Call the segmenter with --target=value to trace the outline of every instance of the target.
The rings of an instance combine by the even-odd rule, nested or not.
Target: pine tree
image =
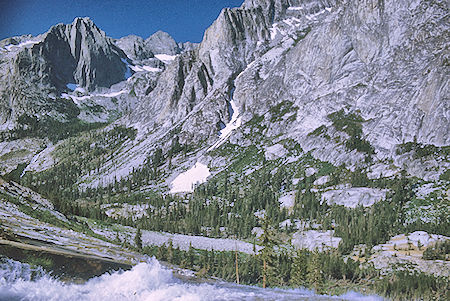
[[[136,246],[138,250],[141,250],[142,248],[142,235],[140,227],[138,227],[137,230],[134,240]]]
[[[168,242],[167,253],[167,261],[170,263],[174,263],[174,254],[173,243],[171,239],[170,238]]]
[[[307,278],[308,253],[308,251],[303,249],[304,250],[297,250],[296,254],[293,260],[293,262],[291,274],[292,275],[291,279],[291,283],[294,285],[300,286],[305,285]]]
[[[324,279],[322,269],[320,258],[320,255],[318,251],[314,251],[312,255],[310,256],[307,267],[307,283],[314,288],[316,292],[320,293],[324,283]]]
[[[263,233],[260,238],[260,242],[263,248],[260,251],[260,255],[262,262],[262,284],[263,288],[271,284],[275,280],[274,265],[274,252],[273,247],[275,244],[273,229],[271,228],[269,218],[265,215],[262,220],[263,226]]]
[[[194,264],[195,254],[193,247],[192,248],[192,243],[190,243],[189,246],[187,257],[187,263],[188,267],[192,268]]]

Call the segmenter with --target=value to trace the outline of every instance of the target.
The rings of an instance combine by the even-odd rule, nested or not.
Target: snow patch
[[[71,99],[73,102],[79,106],[85,101],[92,98],[97,97],[105,97],[110,98],[120,96],[120,95],[128,93],[128,91],[126,90],[122,90],[118,91],[113,91],[108,93],[94,94],[87,94],[89,95],[80,96],[64,93],[61,94],[61,97],[67,99]],[[84,89],[78,87],[73,91],[75,92],[79,91],[81,92],[85,92]]]
[[[163,71],[162,69],[144,65],[140,66],[138,65],[134,65],[136,66],[130,66],[131,69],[136,72],[146,72],[144,71],[151,72],[159,72]]]
[[[215,143],[207,150],[208,152],[217,148],[225,142],[231,135],[232,131],[240,127],[242,123],[242,118],[238,109],[239,109],[235,101],[232,99],[230,102],[233,113],[231,119],[220,132],[219,140]]]
[[[156,55],[155,56],[155,57],[166,64],[167,64],[173,61],[178,56],[174,55],[162,54],[158,54]]]
[[[116,97],[122,94],[128,93],[127,92],[126,90],[122,90],[120,91],[107,93],[105,94],[98,94],[93,96],[109,97]]]
[[[5,46],[5,49],[8,51],[17,50],[23,47],[33,45],[38,43],[41,41],[27,41],[20,43],[16,45],[12,44]]]
[[[171,183],[172,187],[170,193],[175,194],[173,193],[188,192],[194,192],[194,185],[204,183],[211,174],[207,165],[197,162],[194,166],[185,172],[177,176]]]
[[[81,105],[82,102],[92,97],[92,95],[81,96],[77,96],[65,93],[63,93],[62,92],[61,97],[67,99],[72,99],[73,102],[77,105]]]
[[[324,13],[325,13],[326,10],[322,10],[314,14],[307,15],[305,16],[306,18],[307,19],[311,21],[311,20],[315,20],[316,18]]]

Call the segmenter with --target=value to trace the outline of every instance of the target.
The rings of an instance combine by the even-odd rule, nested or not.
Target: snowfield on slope
[[[171,183],[172,187],[170,191],[171,194],[186,192],[193,192],[195,184],[200,184],[206,182],[207,178],[211,175],[209,168],[204,164],[197,162],[195,165],[185,172],[178,175]]]
[[[207,150],[208,152],[217,148],[223,144],[231,135],[233,131],[240,127],[242,123],[242,118],[240,115],[239,108],[235,101],[232,99],[230,102],[232,112],[233,112],[231,119],[220,132],[219,140],[215,143]]]
[[[162,54],[158,54],[156,55],[155,56],[155,57],[166,64],[167,64],[173,61],[178,56],[174,55]]]

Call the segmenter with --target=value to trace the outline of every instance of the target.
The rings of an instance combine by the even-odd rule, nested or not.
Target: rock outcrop
[[[152,58],[154,57],[154,53],[146,46],[144,39],[138,36],[134,35],[128,35],[130,36],[123,37],[115,41],[116,45],[124,51],[128,58],[135,60],[141,61]]]
[[[175,55],[180,53],[181,51],[178,45],[174,39],[167,33],[162,31],[158,31],[145,40],[145,44],[146,48],[153,52],[155,54],[162,54]]]

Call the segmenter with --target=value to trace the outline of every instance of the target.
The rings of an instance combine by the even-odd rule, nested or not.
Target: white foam
[[[14,261],[0,262],[0,300],[60,300],[64,301],[79,300],[83,301],[98,300],[106,300],[111,301],[120,300],[150,300],[154,301],[163,300],[183,301],[220,300],[226,301],[237,300],[332,300],[337,297],[317,296],[311,291],[303,289],[264,289],[253,286],[248,286],[222,282],[216,282],[212,284],[193,282],[184,282],[174,277],[170,270],[161,266],[157,260],[151,259],[146,262],[138,264],[129,271],[106,273],[99,277],[93,278],[82,284],[67,284],[53,278],[39,269],[33,269],[29,265]],[[350,292],[342,296],[347,300],[383,300],[376,296],[363,296],[359,294]]]

